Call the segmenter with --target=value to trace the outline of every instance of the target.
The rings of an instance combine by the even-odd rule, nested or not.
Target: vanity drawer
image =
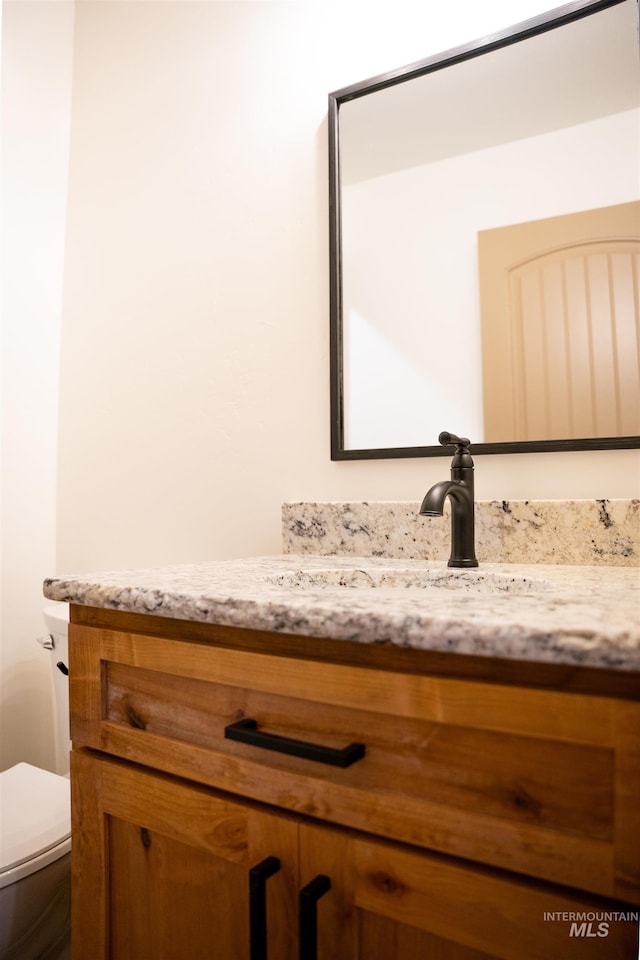
[[[415,845],[633,902],[640,903],[640,845],[636,805],[640,790],[640,704],[610,698],[434,677],[251,652],[192,642],[72,625],[70,637],[71,718],[73,742],[291,811]],[[329,748],[330,763],[229,739],[224,731],[236,722],[254,720],[259,732]],[[344,768],[333,763],[349,744],[364,744],[364,755]]]

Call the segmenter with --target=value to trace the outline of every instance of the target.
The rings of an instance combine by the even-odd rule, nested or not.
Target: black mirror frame
[[[330,395],[331,417],[331,459],[335,461],[449,456],[450,452],[439,445],[429,446],[346,450],[344,446],[343,337],[341,199],[339,112],[341,104],[360,97],[524,40],[617,5],[626,0],[575,0],[570,3],[473,42],[346,87],[329,94],[328,115],[329,155],[330,293]],[[474,454],[497,454],[587,450],[630,449],[640,447],[640,436],[615,437],[538,441],[521,441],[473,444]],[[455,425],[443,423],[443,428],[455,429]]]

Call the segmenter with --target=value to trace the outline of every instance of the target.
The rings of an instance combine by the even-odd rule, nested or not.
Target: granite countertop
[[[640,578],[638,568],[544,564],[485,563],[473,570],[450,570],[443,561],[288,554],[275,556],[49,578],[44,582],[44,595],[52,600],[122,611],[298,635],[445,652],[632,671],[640,671]]]

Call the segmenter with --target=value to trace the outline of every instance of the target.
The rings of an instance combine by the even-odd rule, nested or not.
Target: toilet
[[[46,607],[43,615],[49,634],[39,642],[50,652],[53,677],[56,726],[56,774],[21,762],[0,773],[0,960],[66,960],[70,955],[70,828],[68,683],[65,672],[68,661],[68,604],[54,604]]]

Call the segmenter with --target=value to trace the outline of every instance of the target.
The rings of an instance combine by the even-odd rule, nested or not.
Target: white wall
[[[62,273],[70,120],[74,6],[72,2],[12,2],[2,3],[2,387],[1,535],[2,575],[0,586],[0,769],[24,759],[48,767],[54,762],[49,657],[33,640],[44,634],[42,580],[55,567],[55,509],[60,329],[62,302]]]
[[[416,499],[449,469],[446,459],[333,464],[329,458],[328,310],[327,92],[489,32],[555,4],[537,0],[460,0],[454,5],[422,0],[254,2],[84,2],[76,2],[71,139],[64,276],[58,466],[56,557],[43,568],[28,549],[23,582],[40,580],[43,574],[275,552],[280,548],[280,502],[289,499]],[[479,497],[626,497],[638,493],[638,455],[624,452],[477,458],[477,485]],[[7,738],[37,761],[40,740],[28,681],[21,687],[25,705]],[[30,426],[16,429],[26,450],[18,459],[24,476],[34,442]],[[51,36],[47,50],[67,77],[67,54]],[[43,56],[35,52],[20,61],[38,76]],[[36,336],[28,343],[30,375],[39,349]],[[26,264],[41,254],[41,242],[20,254]],[[22,623],[20,644],[25,651],[32,633]],[[38,400],[40,418],[51,410],[48,397]],[[48,469],[43,501],[55,491]],[[21,537],[13,532],[8,541],[17,556]],[[14,668],[30,673],[26,655]],[[38,149],[46,169],[50,152]],[[35,516],[22,520],[33,531]]]
[[[465,4],[257,3],[80,3],[77,10],[72,139],[65,288],[62,370],[58,561],[59,570],[112,567],[271,552],[279,550],[279,506],[285,499],[416,499],[449,469],[446,460],[354,463],[329,461],[328,332],[327,91],[480,35],[541,8],[545,4]],[[480,497],[630,496],[638,492],[636,452],[478,458],[477,475]]]

